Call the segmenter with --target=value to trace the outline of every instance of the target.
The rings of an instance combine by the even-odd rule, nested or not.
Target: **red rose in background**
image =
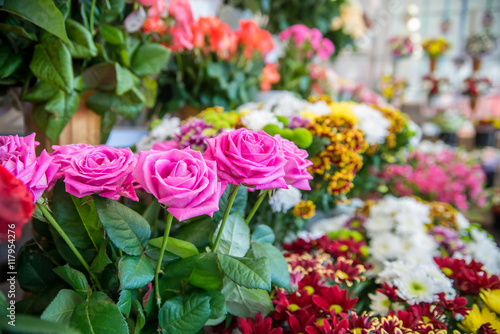
[[[32,194],[28,190],[24,184],[12,174],[8,172],[6,168],[0,165],[0,242],[8,240],[8,230],[15,230],[16,239],[19,240],[23,226],[30,220],[35,208],[33,202]],[[14,229],[13,227],[8,225],[14,225]]]

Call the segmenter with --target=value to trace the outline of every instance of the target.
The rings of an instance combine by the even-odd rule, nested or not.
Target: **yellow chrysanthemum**
[[[480,310],[477,304],[474,304],[472,309],[462,322],[458,324],[459,328],[469,333],[475,333],[484,323],[489,323],[494,330],[500,331],[500,320],[495,313],[491,311],[488,307],[484,306]]]
[[[480,296],[484,303],[493,311],[499,315],[500,315],[500,289],[491,290],[489,289],[485,290],[483,288],[480,292]]]
[[[301,200],[298,204],[297,203],[292,211],[293,214],[298,217],[307,219],[312,218],[315,214],[315,209],[316,207],[313,202],[309,200],[307,201]]]

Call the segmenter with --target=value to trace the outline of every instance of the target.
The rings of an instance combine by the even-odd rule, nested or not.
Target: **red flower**
[[[275,310],[273,313],[273,318],[277,320],[287,319],[289,315],[294,314],[300,314],[304,312],[308,312],[308,313],[314,309],[311,296],[303,291],[295,291],[294,293],[287,295],[280,290],[277,290],[276,298],[273,302]]]
[[[310,326],[306,327],[306,332],[309,334],[344,334],[348,332],[349,328],[349,321],[346,319],[339,320],[338,317],[335,316],[330,319],[318,319],[314,325],[315,326]]]
[[[252,20],[240,20],[239,23],[240,27],[239,38],[239,43],[244,46],[244,53],[245,57],[250,58],[252,57],[254,51],[258,51],[264,55],[266,54],[274,48],[273,40],[271,34],[267,31],[259,28],[256,22]]]
[[[340,290],[339,286],[337,285],[331,287],[325,287],[320,290],[317,295],[312,296],[313,301],[319,308],[323,309],[324,312],[329,313],[335,311],[336,314],[338,314],[352,310],[359,298],[358,297],[352,298],[351,297],[346,289]]]
[[[344,283],[350,287],[353,285],[354,281],[359,282],[366,279],[362,274],[366,271],[365,270],[364,266],[360,264],[355,265],[351,259],[347,260],[343,257],[339,257],[335,263],[332,267],[332,273],[331,278],[335,280],[338,284]]]
[[[353,312],[349,315],[345,314],[346,315],[341,316],[349,321],[349,327],[352,333],[361,334],[365,334],[372,333],[375,329],[375,318],[371,318],[371,314],[364,312],[359,316]]]
[[[324,286],[322,282],[321,281],[321,276],[316,272],[314,271],[306,275],[299,281],[298,285],[298,289],[300,290],[304,290],[309,294],[307,295],[312,295],[318,291]]]
[[[280,334],[283,332],[282,328],[278,328],[272,329],[272,319],[270,318],[263,319],[262,313],[258,312],[254,320],[250,317],[245,320],[244,318],[238,318],[238,327],[241,331],[242,334],[259,334],[263,333],[276,334]]]
[[[317,317],[315,315],[308,312],[302,312],[302,313],[294,315],[290,314],[288,320],[288,324],[290,328],[290,333],[293,334],[302,334],[306,332],[306,328],[309,326],[314,326]]]
[[[30,221],[32,215],[35,209],[32,195],[24,184],[12,174],[8,172],[6,168],[0,165],[0,241],[9,241],[9,231],[14,231],[16,240],[20,238],[22,229],[25,224]]]
[[[391,302],[401,302],[403,301],[399,296],[396,291],[396,288],[384,282],[381,287],[376,290],[383,294],[384,294],[388,297]]]
[[[403,322],[405,326],[421,333],[426,333],[430,331],[430,330],[445,329],[447,325],[442,320],[444,315],[440,307],[432,304],[427,303],[423,303],[410,306],[406,311],[410,313],[414,316],[416,320],[412,326]],[[400,315],[401,310],[398,314],[398,318],[403,319]]]
[[[471,308],[466,307],[468,301],[465,297],[457,296],[453,300],[449,300],[445,298],[445,293],[441,293],[437,296],[439,296],[439,300],[440,304],[444,309],[452,312],[454,318],[458,314],[459,314],[465,317],[471,309]]]

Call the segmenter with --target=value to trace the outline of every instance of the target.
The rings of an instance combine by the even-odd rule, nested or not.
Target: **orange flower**
[[[272,84],[277,83],[280,79],[280,75],[277,70],[275,64],[271,63],[265,66],[262,71],[261,86],[261,90],[265,92],[270,90]]]
[[[145,21],[143,25],[143,29],[146,34],[155,33],[160,34],[160,35],[166,32],[168,27],[167,26],[162,18],[158,17],[148,17]]]
[[[265,55],[265,54],[273,49],[274,45],[271,34],[267,31],[259,28],[256,22],[252,20],[239,20],[240,29],[239,38],[239,43],[244,46],[244,56],[248,58],[252,57],[254,51],[256,50]]]
[[[230,27],[215,17],[202,17],[192,26],[193,38],[193,43],[195,47],[203,49],[206,52],[211,51],[216,53],[223,58],[229,57],[230,55],[236,51],[237,45],[237,37]]]

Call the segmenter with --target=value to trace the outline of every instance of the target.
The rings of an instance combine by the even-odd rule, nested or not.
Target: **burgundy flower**
[[[270,318],[263,319],[262,313],[258,312],[254,320],[250,317],[246,319],[246,320],[242,318],[238,318],[238,327],[241,331],[242,334],[260,334],[264,333],[275,334],[281,334],[284,330],[281,328],[276,328],[272,329],[272,319]]]

